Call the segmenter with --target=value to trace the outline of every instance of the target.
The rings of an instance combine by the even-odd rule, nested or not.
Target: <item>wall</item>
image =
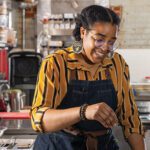
[[[77,13],[77,12],[79,13],[82,9],[83,8],[89,5],[90,5],[94,4],[94,0],[76,0],[77,4],[78,2],[78,7],[76,8],[74,8],[73,4],[73,0],[52,0],[52,13],[70,13],[68,12],[73,13]]]
[[[149,0],[127,0],[110,0],[110,2],[112,5],[116,5],[121,4],[123,7],[122,21],[121,28],[121,33],[120,37],[121,41],[121,48],[128,48],[133,49],[131,48],[138,49],[142,48],[145,49],[150,48],[150,29],[149,25],[150,23],[150,19],[148,19],[150,16],[150,4]]]
[[[150,49],[121,49],[116,52],[120,53],[122,55],[128,64],[130,69],[131,82],[145,82],[144,80],[145,76],[150,76]]]

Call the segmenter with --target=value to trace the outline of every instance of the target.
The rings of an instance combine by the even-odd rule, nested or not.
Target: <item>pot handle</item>
[[[23,109],[25,104],[25,98],[23,98],[27,96],[26,95],[25,93],[22,93],[20,100],[20,109]]]

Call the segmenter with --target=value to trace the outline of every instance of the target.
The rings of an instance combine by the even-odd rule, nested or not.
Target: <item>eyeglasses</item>
[[[115,39],[113,39],[109,41],[104,40],[102,37],[95,35],[94,35],[90,32],[88,33],[91,33],[91,36],[95,43],[94,43],[96,48],[102,48],[107,41],[108,49],[108,51],[112,51],[116,50],[119,46],[119,42]]]

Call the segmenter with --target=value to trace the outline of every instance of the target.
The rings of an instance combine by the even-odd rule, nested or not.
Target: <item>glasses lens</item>
[[[108,43],[108,49],[109,51],[113,51],[117,49],[119,46],[119,42],[117,41],[113,42],[115,43],[110,42],[112,43]],[[105,44],[105,41],[101,39],[97,40],[95,40],[95,47],[100,48]]]
[[[109,44],[109,51],[115,51],[117,48],[118,50],[119,44],[118,40],[117,42],[116,40],[115,43],[111,44]]]
[[[104,45],[105,41],[101,39],[97,39],[99,40],[95,40],[95,47],[100,47]]]

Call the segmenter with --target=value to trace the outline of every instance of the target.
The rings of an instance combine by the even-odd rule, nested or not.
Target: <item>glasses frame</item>
[[[108,48],[109,53],[110,52],[114,52],[119,46],[119,44],[116,37],[116,39],[115,39],[113,44],[110,44],[109,41],[108,41],[101,39],[102,41],[101,40],[102,44],[100,46],[96,46],[97,45],[96,42],[98,42],[98,38],[97,40],[94,36],[97,36],[93,34],[92,33],[93,32],[90,32],[92,30],[96,30],[94,29],[86,29],[89,30],[89,33],[91,34],[91,37],[94,41],[94,44],[97,49],[98,48],[102,48],[105,43],[107,42]],[[115,47],[113,46],[116,45]],[[115,43],[116,43],[116,44],[115,45]]]

